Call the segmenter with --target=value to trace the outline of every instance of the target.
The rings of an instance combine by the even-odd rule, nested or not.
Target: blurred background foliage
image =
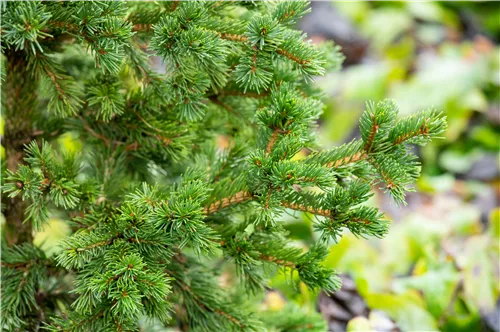
[[[500,189],[498,157],[500,138],[500,8],[497,2],[312,2],[313,12],[302,20],[301,26],[315,42],[330,39],[342,46],[346,59],[343,71],[320,78],[317,82],[326,92],[328,102],[320,128],[322,145],[331,146],[348,141],[357,136],[357,123],[366,100],[395,99],[404,115],[428,108],[436,108],[446,113],[450,126],[443,138],[417,151],[422,159],[422,176],[417,184],[417,192],[409,194],[407,207],[399,208],[383,193],[377,193],[372,203],[381,207],[393,222],[388,236],[381,240],[358,239],[348,233],[337,243],[332,243],[328,264],[352,279],[355,289],[328,297],[322,294],[317,298],[310,294],[300,296],[295,300],[305,302],[309,299],[328,320],[331,331],[432,331],[500,331],[499,284],[500,211],[498,205]],[[306,215],[302,221],[291,221],[289,227],[297,239],[307,243],[314,234],[310,231],[310,222]]]
[[[318,2],[312,2],[312,13],[302,19],[299,25],[313,41],[333,40],[342,47],[346,58],[343,70],[317,80],[317,84],[325,90],[326,108],[320,126],[320,140],[323,146],[330,147],[346,142],[357,136],[358,119],[367,100],[396,99],[403,116],[419,110],[434,107],[446,113],[450,126],[444,137],[417,151],[422,161],[422,176],[417,184],[417,192],[411,193],[404,208],[398,206],[386,195],[378,191],[370,204],[379,205],[393,222],[388,236],[383,239],[359,239],[348,233],[337,243],[332,243],[326,264],[343,273],[344,287],[333,295],[312,293],[305,287],[292,287],[287,275],[277,272],[262,306],[272,320],[272,313],[287,309],[290,302],[297,303],[305,314],[323,315],[332,331],[500,331],[499,266],[500,210],[498,206],[500,191],[498,156],[500,141],[500,12],[498,2]],[[49,227],[35,236],[35,243],[50,253],[58,249],[56,243],[71,232],[66,223],[54,214]],[[311,216],[296,214],[285,218],[286,226],[299,246],[307,247],[314,239]],[[67,133],[58,140],[59,149],[80,151],[81,145],[77,136]]]

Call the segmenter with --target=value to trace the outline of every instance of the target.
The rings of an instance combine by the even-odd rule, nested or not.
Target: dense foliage
[[[388,221],[378,209],[365,204],[374,186],[385,189],[400,204],[419,174],[419,165],[409,146],[425,144],[445,130],[444,117],[432,109],[399,119],[397,106],[391,101],[369,102],[360,119],[360,138],[331,150],[321,150],[315,139],[316,121],[323,111],[322,94],[310,84],[314,77],[339,68],[343,58],[334,44],[312,45],[293,23],[308,12],[307,2],[32,2],[6,2],[2,8],[2,107],[5,120],[5,182],[2,187],[6,222],[2,244],[2,328],[9,330],[106,331],[137,330],[143,317],[149,317],[157,324],[176,325],[183,330],[300,330],[303,326],[322,331],[325,323],[316,315],[301,314],[292,304],[278,315],[259,311],[256,298],[265,291],[269,276],[279,268],[309,288],[334,292],[341,284],[334,270],[323,266],[329,240],[338,240],[345,228],[359,237],[382,237],[388,231]],[[292,243],[279,218],[296,210],[317,216],[314,226],[320,239],[306,251]],[[73,230],[53,256],[33,245],[32,232],[43,229],[51,215],[62,215]],[[67,134],[78,135],[83,143],[81,155],[55,148],[53,140]],[[152,69],[149,54],[159,55],[166,65],[165,73]],[[223,280],[218,272],[229,267],[237,279]]]

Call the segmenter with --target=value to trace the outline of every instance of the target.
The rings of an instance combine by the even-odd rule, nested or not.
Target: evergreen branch
[[[270,154],[272,151],[273,147],[275,144],[278,138],[279,130],[277,129],[275,129],[272,133],[269,140],[267,145],[266,146],[266,150],[265,150],[267,154]]]
[[[195,300],[199,307],[204,310],[211,311],[227,319],[241,328],[245,328],[245,324],[244,324],[240,321],[226,312],[220,309],[215,308],[213,309],[209,307],[202,301],[200,297],[195,294],[192,290],[190,286],[185,283],[181,280],[176,278],[174,282],[180,285],[180,286],[185,292],[189,293],[191,297]],[[169,272],[172,276],[172,271],[166,271]]]
[[[132,27],[132,31],[136,32],[140,31],[141,32],[149,32],[153,30],[153,24],[134,24]]]
[[[78,252],[81,252],[90,250],[95,248],[100,247],[111,244],[115,238],[111,238],[113,239],[98,242],[81,248],[66,248],[66,250],[74,250]]]
[[[322,216],[329,218],[332,218],[332,211],[324,209],[318,209],[311,206],[307,206],[299,204],[292,203],[286,202],[284,202],[280,204],[285,207],[290,209],[309,213]]]
[[[53,20],[49,20],[48,23],[48,25],[60,29],[68,30],[68,32],[74,32],[80,29],[79,28],[76,24],[74,24],[69,22],[57,21]]]
[[[375,115],[371,113],[370,114],[371,119],[372,117],[371,125],[370,127],[368,136],[366,142],[365,140],[364,150],[368,153],[369,153],[374,141],[376,135],[380,127],[380,126],[375,120]]]
[[[45,69],[45,73],[49,76],[50,80],[54,83],[54,85],[59,93],[59,98],[68,100],[68,98],[65,92],[61,87],[61,86],[58,81],[56,76],[53,72],[46,70]]]
[[[368,155],[367,153],[363,151],[364,152],[356,152],[355,154],[351,155],[339,160],[332,161],[326,164],[326,166],[331,168],[335,168],[349,164],[358,162],[364,160],[368,159]]]
[[[64,70],[61,65],[56,62],[53,55],[49,55],[45,54],[38,54],[30,60],[30,66],[35,76],[41,80],[43,89],[42,92],[49,100],[48,109],[55,111],[57,115],[64,117],[70,115],[74,115],[80,108],[82,104],[82,93],[81,89],[76,83],[73,77],[64,74]]]
[[[219,210],[235,204],[243,203],[244,202],[252,199],[253,195],[249,192],[243,191],[235,193],[235,194],[212,203],[208,206],[205,209],[205,214],[211,214],[219,211]]]
[[[172,143],[172,139],[170,138],[168,138],[158,134],[153,135],[162,143],[164,147],[166,147]]]
[[[240,43],[244,43],[248,42],[248,40],[247,36],[240,34],[234,33],[230,33],[214,31],[212,30],[214,32],[222,39],[226,40]],[[132,29],[135,31],[148,32],[153,30],[153,25],[151,24],[134,24]]]
[[[106,146],[110,146],[110,141],[108,138],[101,134],[99,134],[91,128],[87,121],[81,116],[79,114],[78,117],[82,122],[84,125],[84,129],[88,132],[93,136],[103,141]]]
[[[265,98],[270,94],[266,92],[260,93],[247,92],[237,91],[232,91],[228,90],[230,91],[223,91],[221,95],[224,96],[238,96],[252,98],[258,99]]]
[[[244,43],[248,42],[248,38],[244,35],[227,33],[219,33],[220,38],[225,39],[223,40],[233,41],[237,42]]]
[[[277,21],[283,24],[292,24],[296,22],[296,20],[300,18],[312,10],[308,7],[309,3],[306,1],[287,1],[285,2],[278,3],[277,7],[274,11],[273,16]]]
[[[285,259],[279,259],[276,257],[268,255],[263,254],[259,256],[259,259],[267,261],[275,264],[281,266],[288,268],[293,268],[291,269],[297,268],[297,264],[293,262],[284,260]]]
[[[173,0],[171,6],[170,10],[173,11],[175,11],[178,6],[181,2],[180,0]]]
[[[398,111],[398,109],[392,100],[385,100],[376,103],[372,102],[367,102],[366,111],[361,115],[360,122],[360,130],[363,142],[364,142],[364,149],[367,153],[371,153],[375,149],[379,147],[381,148],[386,137],[387,132],[393,124],[396,118]]]
[[[210,96],[209,99],[210,101],[219,106],[223,108],[229,113],[241,119],[246,123],[251,126],[254,126],[254,124],[249,120],[240,114],[234,111],[234,109],[230,106],[217,98],[217,96]]]
[[[207,317],[207,313],[213,313],[222,318],[231,324],[229,326],[217,320],[202,320],[204,330],[210,330],[210,326],[217,326],[221,327],[221,323],[226,328],[232,328],[237,327],[241,329],[255,330],[255,322],[253,320],[241,315],[238,309],[226,303],[227,293],[221,291],[213,278],[200,274],[203,270],[204,266],[199,263],[194,263],[190,257],[181,253],[173,256],[173,261],[165,270],[169,275],[173,277],[173,282],[183,294],[184,303],[190,315],[193,315],[190,325],[193,329],[197,324],[198,317]]]
[[[229,320],[236,325],[237,325],[242,329],[246,327],[246,325],[234,317],[223,311],[219,309],[214,309],[214,312],[224,317]]]
[[[302,59],[296,55],[295,55],[288,51],[283,49],[279,49],[279,48],[275,51],[279,54],[284,56],[300,65],[306,65],[310,63],[310,60],[304,59]]]
[[[397,121],[395,125],[389,133],[388,138],[392,143],[394,145],[411,143],[423,145],[443,132],[446,128],[446,118],[436,111],[431,109],[431,110],[422,111]]]
[[[152,129],[158,132],[163,133],[163,131],[155,127],[150,124],[137,112],[135,112],[136,116],[148,127],[151,129]]]
[[[402,134],[395,138],[393,142],[394,145],[397,145],[414,138],[418,136],[424,136],[425,138],[428,137],[429,133],[429,129],[426,123],[423,123],[418,129]]]

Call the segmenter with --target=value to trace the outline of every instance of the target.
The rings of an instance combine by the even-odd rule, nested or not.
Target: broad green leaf
[[[370,308],[385,311],[391,318],[395,320],[398,326],[404,331],[437,331],[438,329],[436,321],[429,312],[425,310],[414,295],[410,293],[407,293],[398,295],[390,294],[371,294],[365,298]]]
[[[455,182],[454,176],[452,174],[446,173],[445,174],[434,176],[423,175],[417,180],[417,184],[419,191],[423,191],[429,193],[435,193],[448,191],[452,189]]]
[[[451,266],[447,266],[441,269],[429,271],[422,275],[395,279],[394,284],[394,290],[399,293],[403,293],[410,289],[418,290],[422,292],[425,300],[427,309],[434,317],[438,318],[447,307],[452,297],[454,290],[459,282],[460,276]]]
[[[459,262],[464,265],[463,272],[465,297],[469,304],[474,308],[483,312],[491,311],[495,305],[498,294],[498,279],[495,277],[493,264],[494,258],[492,256],[495,254],[490,250],[491,240],[487,235],[477,235],[466,240],[464,249],[461,253]],[[498,256],[494,259],[498,261]]]
[[[410,244],[407,240],[407,230],[405,225],[398,225],[399,227],[392,228],[388,235],[380,243],[381,254],[379,260],[383,269],[391,275],[397,275],[406,274],[410,269],[413,262]]]

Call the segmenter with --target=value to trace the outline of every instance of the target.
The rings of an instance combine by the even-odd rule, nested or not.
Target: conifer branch
[[[243,117],[242,115],[238,113],[230,106],[217,98],[216,96],[212,96],[208,98],[210,101],[226,110],[229,113],[241,119],[246,123],[249,125],[254,126],[254,124],[250,122],[247,118]]]
[[[349,164],[358,162],[364,160],[368,159],[368,155],[367,153],[363,151],[364,152],[357,152],[352,155],[339,160],[332,161],[326,164],[326,166],[331,168],[335,168]]]
[[[278,138],[279,131],[278,129],[274,129],[272,133],[269,140],[267,145],[266,148],[266,153],[269,154],[270,154],[272,150],[274,145],[276,142]]]
[[[426,123],[424,123],[416,130],[412,131],[408,133],[405,133],[397,137],[393,142],[394,145],[397,145],[409,140],[418,136],[422,136],[427,137],[429,134],[429,130]]]
[[[225,40],[238,42],[242,43],[246,43],[248,40],[248,38],[246,36],[238,34],[224,33],[218,33],[220,37],[221,38]]]
[[[78,252],[81,252],[89,250],[111,244],[113,242],[114,238],[111,238],[113,239],[98,242],[88,246],[80,248],[74,248],[76,249],[70,248],[65,249],[67,250],[74,250]]]
[[[368,138],[365,143],[364,150],[368,153],[370,153],[370,149],[371,149],[376,135],[380,127],[380,125],[376,123],[375,115],[371,113],[370,114],[371,119],[372,117],[372,121],[371,126],[369,130]]]
[[[132,28],[132,31],[137,32],[137,31],[144,32],[148,32],[152,31],[153,25],[154,24],[134,24]]]
[[[227,319],[241,328],[245,328],[245,324],[244,324],[240,321],[226,312],[220,309],[207,307],[200,298],[200,297],[193,293],[193,292],[189,286],[181,280],[179,279],[175,279],[175,282],[179,284],[181,288],[191,296],[196,302],[198,306],[202,309],[207,311],[211,311]]]
[[[328,218],[332,218],[332,211],[323,209],[317,209],[313,207],[301,205],[302,204],[297,204],[286,202],[284,202],[280,204],[287,208],[294,210],[310,213],[316,215],[323,216]]]
[[[135,112],[136,116],[148,127],[151,129],[152,129],[158,132],[163,133],[163,131],[155,127],[150,124],[137,112]]]
[[[238,96],[252,98],[258,99],[265,98],[270,94],[267,92],[260,93],[248,92],[236,91],[232,91],[228,90],[230,91],[224,91],[222,94],[222,96]]]
[[[293,269],[297,267],[297,264],[293,262],[288,261],[281,259],[279,259],[273,256],[267,255],[261,255],[260,254],[259,259],[273,263],[280,266]]]
[[[180,4],[180,0],[173,0],[172,3],[170,10],[173,11],[175,11],[179,5]]]
[[[242,191],[230,196],[231,197],[226,197],[210,204],[210,205],[205,208],[205,214],[211,214],[216,212],[229,206],[245,202],[246,201],[250,200],[254,197],[253,196],[250,192]]]
[[[310,61],[306,59],[302,59],[299,57],[286,50],[282,49],[278,49],[275,51],[279,54],[284,56],[300,65],[306,65],[310,63]]]
[[[79,115],[78,117],[82,122],[84,126],[84,129],[88,132],[93,136],[98,139],[103,141],[106,146],[110,146],[110,141],[108,138],[101,134],[99,134],[91,128],[87,121],[81,116]]]

